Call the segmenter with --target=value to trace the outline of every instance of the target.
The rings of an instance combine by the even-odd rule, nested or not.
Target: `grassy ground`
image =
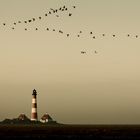
[[[52,139],[52,138],[56,139],[60,138],[63,139],[97,139],[122,139],[140,139],[140,125],[39,125],[33,124],[35,125],[0,125],[0,137],[3,138],[10,138],[8,139],[15,138],[48,138]]]

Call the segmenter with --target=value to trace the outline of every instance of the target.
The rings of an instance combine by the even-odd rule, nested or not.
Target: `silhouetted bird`
[[[69,37],[69,34],[67,34],[67,37]]]
[[[45,29],[48,31],[49,31],[49,28]]]
[[[116,35],[113,35],[114,38]]]
[[[63,34],[63,31],[59,30],[60,31],[58,32]]]
[[[61,6],[59,9],[60,10],[62,10]]]
[[[47,14],[44,15],[47,16]]]
[[[79,32],[82,33],[82,31]]]
[[[35,20],[35,18],[31,18],[33,19],[34,22]]]
[[[102,34],[102,36],[105,36],[105,34]]]
[[[138,35],[136,35],[136,38],[138,38]]]
[[[15,25],[16,25],[15,21],[14,24]]]
[[[13,30],[16,28],[12,27]]]
[[[56,8],[55,12],[57,13],[58,11]]]
[[[21,23],[21,21],[18,21],[18,23]]]
[[[27,21],[24,21],[24,23],[27,23]]]
[[[86,52],[85,51],[81,51],[81,54],[86,54]]]
[[[55,31],[55,29],[52,30]]]
[[[6,24],[7,23],[3,23],[4,27]]]
[[[93,34],[93,32],[90,32],[90,34]]]
[[[65,8],[66,12],[68,9],[69,8]]]
[[[38,28],[34,29],[37,30],[38,30]]]
[[[25,28],[25,31],[27,31],[27,28]]]
[[[76,6],[73,6],[73,8],[76,8]]]
[[[41,19],[41,17],[38,18]]]
[[[95,51],[93,52],[96,54],[99,52]]]
[[[50,14],[51,14],[50,10],[49,13]]]
[[[72,16],[72,13],[69,13],[69,16]]]
[[[33,21],[32,20],[28,20],[29,23]]]
[[[129,37],[130,37],[130,34],[126,35]]]
[[[94,37],[93,35],[93,39],[96,39],[95,35]]]
[[[77,35],[77,37],[80,37],[80,35]]]
[[[50,9],[51,11],[55,13],[55,10],[51,8]]]

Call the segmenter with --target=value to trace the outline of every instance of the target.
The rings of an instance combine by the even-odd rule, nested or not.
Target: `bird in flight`
[[[50,10],[54,11],[53,7],[52,9],[51,7]]]
[[[81,54],[86,54],[86,52],[85,51],[81,51]]]
[[[33,21],[32,20],[28,20],[29,23]]]
[[[60,31],[58,32],[63,34],[63,31],[59,30]]]
[[[96,54],[99,52],[95,51],[93,52]]]
[[[67,34],[67,37],[69,37],[69,34]]]
[[[90,32],[90,34],[93,34],[93,32]]]

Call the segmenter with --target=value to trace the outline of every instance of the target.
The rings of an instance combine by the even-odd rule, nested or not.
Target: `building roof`
[[[41,120],[53,120],[47,112],[46,114],[44,114],[41,118]]]
[[[26,121],[27,120],[31,120],[24,114],[20,114],[18,118],[18,120],[22,120]]]

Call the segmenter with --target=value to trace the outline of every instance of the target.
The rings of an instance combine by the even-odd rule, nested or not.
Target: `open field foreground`
[[[140,125],[46,125],[48,126],[42,125],[0,125],[0,138],[10,139],[13,138],[15,139],[22,138],[26,139],[31,138],[35,138],[40,139],[44,138],[51,139],[100,139],[140,139]]]

